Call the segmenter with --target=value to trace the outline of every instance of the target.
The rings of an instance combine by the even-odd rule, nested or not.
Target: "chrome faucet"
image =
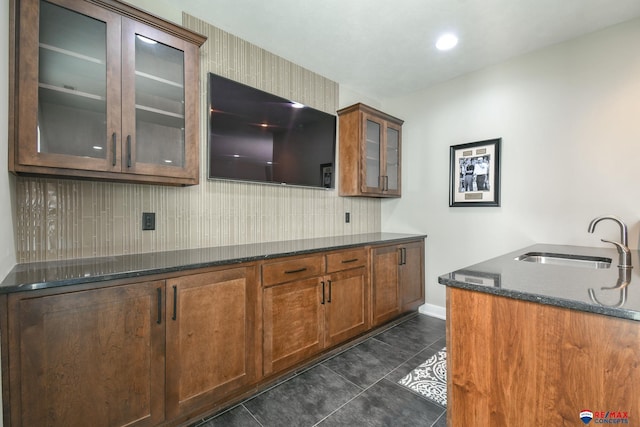
[[[632,268],[631,257],[631,253],[628,247],[628,238],[627,227],[623,221],[617,217],[609,215],[594,218],[590,223],[588,229],[588,233],[593,233],[595,229],[596,224],[601,221],[607,219],[614,221],[620,226],[621,242],[615,242],[603,239],[600,241],[613,244],[617,249],[619,256],[619,263],[618,267],[623,268]]]

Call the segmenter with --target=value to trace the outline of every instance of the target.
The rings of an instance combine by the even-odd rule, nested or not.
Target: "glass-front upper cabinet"
[[[198,50],[205,38],[132,8],[126,8],[126,17],[116,8],[104,9],[95,3],[82,0],[14,0],[17,10],[14,56],[15,60],[13,104],[17,112],[10,128],[14,143],[10,152],[9,169],[14,172],[181,185],[197,184],[199,178],[198,103],[199,59]],[[145,24],[132,18],[144,18]]]
[[[403,121],[380,111],[362,104],[357,104],[338,110],[339,122],[340,196],[401,197],[401,129]]]
[[[195,166],[198,157],[197,146],[189,145],[186,141],[198,139],[197,118],[194,114],[194,107],[187,102],[189,94],[198,94],[198,76],[189,64],[198,61],[197,49],[192,49],[190,44],[165,33],[138,22],[128,20],[123,23],[123,131],[125,158],[125,167],[133,173],[181,177]]]

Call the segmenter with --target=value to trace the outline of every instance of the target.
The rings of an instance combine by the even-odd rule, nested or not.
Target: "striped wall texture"
[[[183,25],[209,38],[201,49],[200,185],[182,188],[149,185],[23,177],[15,177],[15,210],[16,254],[19,263],[126,254],[316,237],[374,232],[380,231],[380,201],[375,199],[339,197],[336,191],[223,181],[207,181],[207,73],[212,72],[331,113],[338,107],[338,85],[331,81],[191,16],[183,14]],[[142,212],[156,212],[156,231],[141,231]],[[344,220],[345,212],[351,212],[351,222],[347,225]]]

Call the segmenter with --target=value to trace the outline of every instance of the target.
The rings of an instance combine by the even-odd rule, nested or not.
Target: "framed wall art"
[[[500,206],[500,154],[501,138],[493,139],[457,145],[450,147],[450,194],[449,207],[470,206]]]

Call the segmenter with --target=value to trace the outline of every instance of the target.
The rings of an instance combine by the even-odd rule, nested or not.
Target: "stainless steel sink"
[[[541,264],[546,264],[589,268],[596,269],[603,269],[610,268],[612,262],[611,258],[589,256],[570,254],[564,254],[540,252],[529,252],[515,258],[515,260]]]

